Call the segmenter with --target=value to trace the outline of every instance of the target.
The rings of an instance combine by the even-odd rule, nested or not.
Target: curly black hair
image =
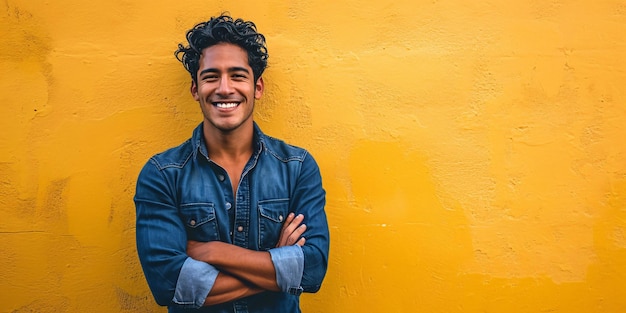
[[[267,66],[268,53],[264,36],[257,32],[256,26],[253,22],[240,19],[234,19],[225,13],[217,17],[213,17],[208,21],[199,23],[187,32],[186,36],[189,46],[185,47],[183,44],[179,44],[177,49],[174,54],[178,60],[182,63],[191,76],[193,81],[197,83],[197,73],[199,69],[199,60],[203,49],[219,43],[231,43],[239,46],[247,52],[248,56],[248,63],[252,69],[255,81],[261,76]]]

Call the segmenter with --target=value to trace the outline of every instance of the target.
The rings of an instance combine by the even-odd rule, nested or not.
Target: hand
[[[306,229],[306,225],[302,223],[304,219],[304,215],[300,214],[296,216],[294,213],[290,213],[285,221],[281,230],[280,236],[276,246],[277,247],[287,246],[296,244],[300,246],[304,246],[306,239],[302,235]]]

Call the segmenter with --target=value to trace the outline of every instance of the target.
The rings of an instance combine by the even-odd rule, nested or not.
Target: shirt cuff
[[[298,245],[293,245],[291,246],[286,246],[270,249],[269,251],[276,273],[276,279],[278,287],[284,292],[294,295],[299,295],[302,291],[302,287],[300,286],[304,268],[304,254],[301,247]]]
[[[210,264],[192,259],[189,256],[185,261],[180,271],[176,286],[173,303],[185,308],[198,308],[202,307],[207,297],[215,282],[219,271]]]

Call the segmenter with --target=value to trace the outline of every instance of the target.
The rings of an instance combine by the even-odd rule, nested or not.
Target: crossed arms
[[[147,282],[157,303],[164,306],[178,306],[186,308],[198,308],[204,305],[214,305],[266,291],[280,291],[295,294],[302,292],[316,292],[320,287],[327,269],[329,244],[329,231],[324,210],[325,202],[325,193],[321,186],[319,170],[313,159],[306,156],[289,195],[290,211],[296,214],[286,217],[274,238],[278,238],[275,248],[264,251],[250,250],[218,241],[200,242],[189,241],[187,231],[197,214],[214,216],[212,204],[188,202],[184,212],[193,216],[182,216],[178,190],[193,190],[193,176],[186,174],[187,180],[175,181],[174,177],[182,177],[181,168],[171,166],[164,160],[151,159],[142,170],[138,179],[135,199],[136,209],[136,230],[137,250]]]
[[[214,305],[235,300],[265,291],[280,291],[276,278],[276,272],[269,252],[250,250],[230,244],[218,241],[206,242],[189,241],[187,247],[187,254],[193,259],[211,264],[219,270],[217,277],[205,301],[204,306]],[[281,230],[280,236],[276,247],[295,245],[302,247],[306,240],[302,235],[306,229],[306,225],[302,224],[304,216],[290,213],[287,218]]]

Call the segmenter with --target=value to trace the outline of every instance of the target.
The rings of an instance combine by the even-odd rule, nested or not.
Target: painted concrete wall
[[[0,285],[0,312],[165,312],[154,304],[135,256],[133,189],[138,171],[150,155],[184,141],[201,118],[197,104],[190,98],[188,77],[172,53],[191,25],[223,11],[255,21],[268,38],[271,65],[266,74],[267,94],[257,106],[256,119],[267,133],[308,148],[320,163],[327,192],[332,241],[330,271],[320,293],[302,296],[305,312],[624,312],[626,308],[626,159],[626,2],[618,0],[590,1],[300,1],[45,1],[5,0],[0,7]]]

